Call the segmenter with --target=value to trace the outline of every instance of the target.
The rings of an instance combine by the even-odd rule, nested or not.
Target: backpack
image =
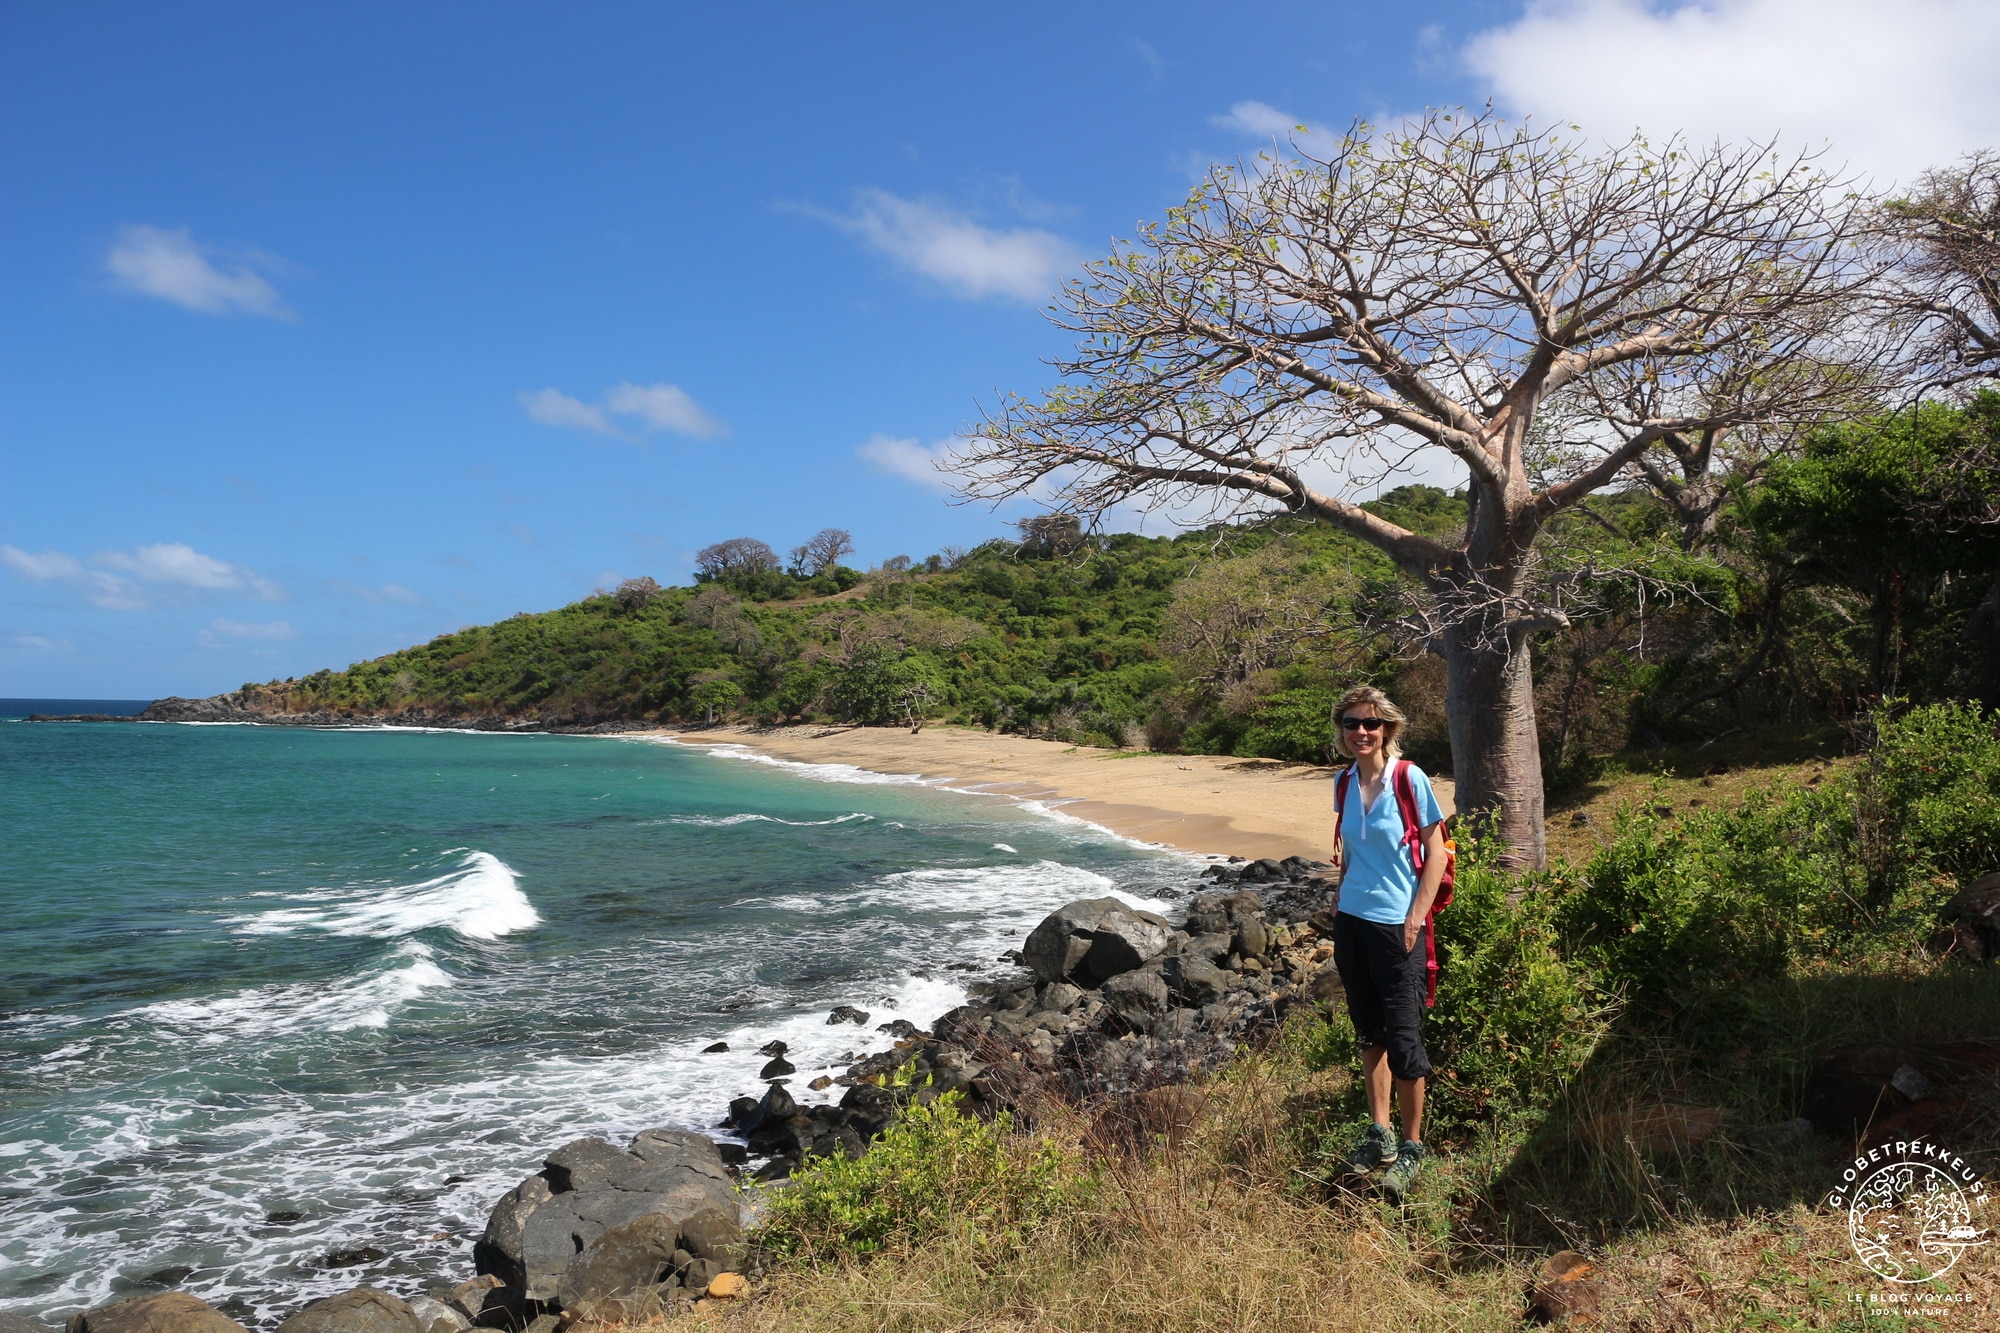
[[[1420,879],[1425,865],[1418,811],[1408,759],[1391,760],[1390,779],[1405,830],[1402,840],[1409,852],[1413,869]],[[1446,862],[1436,894],[1426,916],[1426,1007],[1434,1006],[1439,967],[1437,959],[1435,921],[1438,913],[1450,904],[1455,880],[1456,842],[1448,837],[1445,841]],[[1350,764],[1336,777],[1336,842],[1340,842],[1345,800],[1354,768]]]

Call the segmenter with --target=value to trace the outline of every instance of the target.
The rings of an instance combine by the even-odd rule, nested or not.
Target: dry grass
[[[1859,762],[1847,752],[1846,738],[1836,731],[1807,735],[1786,731],[1729,734],[1704,744],[1666,747],[1655,751],[1630,751],[1608,758],[1599,776],[1579,789],[1549,800],[1547,836],[1549,855],[1581,864],[1603,845],[1620,807],[1642,803],[1666,805],[1678,811],[1739,804],[1750,791],[1768,788],[1783,780],[1812,785],[1829,779],[1833,770]]]
[[[1511,1149],[1493,1139],[1439,1156],[1409,1213],[1317,1183],[1308,1145],[1345,1083],[1345,1073],[1304,1074],[1281,1053],[1248,1057],[1210,1089],[1209,1109],[1195,1134],[1175,1148],[1095,1160],[1096,1185],[1076,1206],[1031,1233],[1003,1240],[959,1233],[870,1261],[780,1268],[744,1303],[710,1303],[645,1327],[660,1330],[700,1327],[749,1333],[929,1333],[940,1330],[1022,1333],[1106,1333],[1166,1329],[1203,1333],[1282,1333],[1363,1328],[1470,1331],[1521,1327],[1529,1284],[1555,1244],[1475,1244],[1475,1200],[1505,1169]],[[1648,1333],[1755,1328],[1834,1330],[1903,1328],[1902,1319],[1867,1301],[1892,1289],[1863,1271],[1847,1244],[1845,1215],[1808,1202],[1714,1218],[1664,1216],[1591,1246],[1601,1300],[1593,1327]],[[1974,1249],[1936,1289],[1966,1300],[1907,1327],[2000,1327],[2000,1246]],[[1088,1130],[1074,1115],[1041,1130],[1074,1147]]]
[[[745,1302],[706,1303],[643,1327],[660,1332],[696,1327],[751,1333],[971,1330],[1015,1333],[1128,1333],[1132,1330],[1262,1333],[1366,1328],[1465,1331],[1520,1328],[1539,1264],[1561,1245],[1584,1249],[1594,1264],[1599,1308],[1587,1327],[1645,1333],[1739,1330],[2000,1329],[2000,1241],[1968,1250],[1949,1276],[1923,1289],[1884,1283],[1863,1269],[1847,1242],[1847,1217],[1819,1202],[1839,1171],[1840,1146],[1809,1139],[1780,1152],[1754,1148],[1754,1128],[1793,1115],[1803,1061],[1835,1041],[1947,1040],[2000,1033],[2000,975],[1914,959],[1876,974],[1802,976],[1773,992],[1739,1047],[1697,1054],[1631,1033],[1608,1045],[1555,1111],[1539,1122],[1496,1127],[1440,1148],[1407,1212],[1324,1185],[1314,1148],[1339,1147],[1353,1124],[1347,1072],[1311,1072],[1293,1041],[1245,1058],[1211,1086],[1199,1129],[1176,1147],[1091,1159],[1096,1184],[1061,1214],[1021,1236],[951,1234],[864,1262],[779,1266]],[[1551,853],[1587,858],[1623,803],[1669,804],[1681,810],[1731,802],[1783,778],[1810,784],[1846,763],[1837,740],[1735,738],[1615,763],[1598,782],[1553,807]],[[1663,1103],[1724,1109],[1714,1133],[1644,1151],[1619,1137],[1588,1133],[1590,1122]],[[1974,1089],[1951,1143],[2000,1179],[2000,1086]],[[1039,1132],[1082,1152],[1089,1122],[1078,1115],[1046,1116]],[[2000,1203],[1978,1222],[2000,1233]],[[1894,1303],[1930,1292],[1950,1304]]]

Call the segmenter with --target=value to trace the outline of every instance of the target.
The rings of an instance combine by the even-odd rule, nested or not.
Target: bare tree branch
[[[1186,202],[1066,286],[1055,319],[1078,337],[1074,352],[1053,362],[1062,382],[1041,401],[1009,397],[977,427],[953,466],[966,498],[1034,494],[1087,518],[1127,505],[1199,510],[1207,517],[1288,511],[1329,522],[1387,552],[1430,598],[1451,681],[1454,760],[1464,807],[1503,805],[1503,826],[1529,862],[1540,859],[1540,791],[1525,640],[1568,621],[1535,573],[1537,542],[1552,519],[1593,491],[1646,472],[1654,454],[1704,456],[1704,474],[1729,442],[1780,438],[1774,431],[1855,411],[1888,383],[1890,330],[1859,318],[1888,259],[1867,245],[1875,214],[1806,155],[1779,157],[1768,144],[1705,147],[1637,138],[1608,150],[1485,114],[1437,111],[1385,134],[1360,124],[1325,151],[1213,170]],[[1464,466],[1470,485],[1464,534],[1445,544],[1378,518],[1351,500],[1390,469],[1379,459],[1428,455]],[[1551,409],[1576,429],[1551,436],[1542,418]]]

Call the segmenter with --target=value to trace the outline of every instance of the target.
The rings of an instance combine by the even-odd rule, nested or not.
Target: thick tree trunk
[[[1458,809],[1462,812],[1497,810],[1497,832],[1509,848],[1502,861],[1513,869],[1541,869],[1545,864],[1544,792],[1536,723],[1530,648],[1524,638],[1498,638],[1478,622],[1449,628],[1442,638],[1447,671],[1447,707]]]

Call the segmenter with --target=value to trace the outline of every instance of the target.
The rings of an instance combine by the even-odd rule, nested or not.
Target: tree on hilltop
[[[851,534],[843,529],[829,527],[822,530],[790,552],[793,573],[804,578],[814,578],[834,568],[844,556],[852,554],[855,549]]]
[[[1604,572],[1561,560],[1545,538],[1555,517],[1681,442],[1797,426],[1853,410],[1873,389],[1883,355],[1856,316],[1878,272],[1859,247],[1869,210],[1806,157],[1779,159],[1765,146],[1696,148],[1678,139],[1591,151],[1555,132],[1438,110],[1402,130],[1378,136],[1366,126],[1291,159],[1214,169],[1187,201],[1064,288],[1055,320],[1080,336],[1075,353],[1054,362],[1063,382],[1039,401],[1011,395],[990,412],[953,465],[965,496],[1053,495],[1060,510],[1088,519],[1127,503],[1228,515],[1281,512],[1324,521],[1385,551],[1412,586],[1423,643],[1446,659],[1449,722],[1460,809],[1496,810],[1514,864],[1543,864],[1543,795],[1530,658],[1535,635],[1565,627]],[[1453,463],[1468,475],[1464,529],[1447,539],[1429,538],[1369,512],[1347,497],[1418,464]]]
[[[780,569],[781,563],[772,548],[760,539],[740,537],[717,542],[701,549],[695,557],[698,579],[705,581],[724,580]]]

